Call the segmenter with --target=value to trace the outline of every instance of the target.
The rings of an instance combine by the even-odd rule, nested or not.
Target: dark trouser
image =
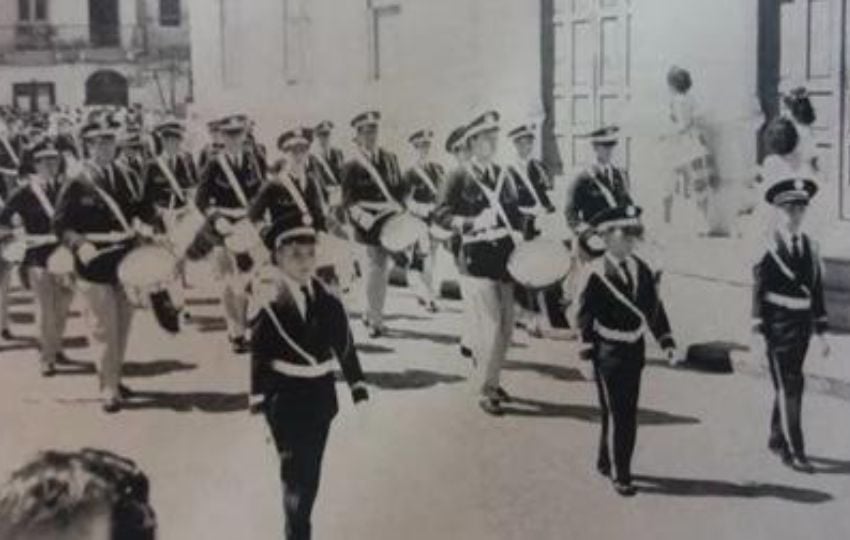
[[[809,345],[812,332],[811,317],[786,317],[767,322],[766,329],[767,354],[775,393],[770,425],[770,447],[786,450],[790,441],[790,451],[797,456],[805,456],[805,450],[801,419],[804,384],[803,366]]]
[[[610,466],[612,461],[611,448],[613,448],[614,479],[628,484],[632,480],[631,463],[636,441],[638,403],[642,370],[644,365],[644,343],[640,342],[632,345],[612,345],[604,343],[600,344],[595,363],[596,381],[602,415],[598,463]],[[613,441],[609,432],[609,417],[613,424]]]
[[[292,413],[286,410],[288,404],[273,399],[266,413],[266,418],[271,430],[280,459],[280,475],[283,493],[283,508],[285,519],[285,539],[290,540],[309,540],[311,536],[311,515],[319,487],[322,461],[331,423],[333,417],[322,417],[307,419],[293,418]]]

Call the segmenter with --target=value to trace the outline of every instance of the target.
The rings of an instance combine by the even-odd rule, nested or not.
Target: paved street
[[[635,466],[642,492],[632,500],[620,499],[593,470],[598,420],[594,385],[582,380],[570,343],[530,340],[520,332],[505,373],[505,386],[520,399],[505,418],[489,418],[477,409],[469,364],[456,354],[461,317],[459,302],[446,301],[439,317],[426,316],[405,288],[392,290],[389,305],[391,336],[370,343],[358,322],[355,328],[368,379],[375,388],[373,405],[361,414],[354,410],[344,386],[339,386],[342,408],[331,435],[320,498],[314,515],[316,539],[633,539],[676,540],[842,538],[850,534],[850,432],[847,428],[848,401],[816,390],[807,396],[805,414],[809,447],[820,474],[805,476],[786,469],[765,450],[769,383],[757,370],[736,375],[706,375],[653,364],[644,376],[641,422]],[[96,381],[85,344],[82,318],[74,317],[69,330],[68,351],[76,363],[70,372],[49,380],[39,378],[34,348],[28,343],[0,344],[3,388],[0,398],[0,473],[4,474],[38,448],[101,446],[132,456],[150,473],[163,539],[279,539],[280,503],[275,460],[261,421],[245,412],[249,361],[230,356],[218,307],[210,293],[194,291],[192,311],[197,323],[176,339],[159,332],[146,312],[136,317],[126,381],[141,394],[118,416],[103,415],[96,400]],[[746,324],[742,291],[674,275],[668,282],[670,309],[679,325],[700,328],[684,333],[711,338],[735,323]],[[33,335],[30,296],[17,292],[13,312],[16,334]],[[833,362],[840,363],[847,344],[839,341]],[[694,298],[712,298],[703,304],[686,304]],[[724,297],[736,305],[722,312]],[[817,532],[827,522],[830,532]]]

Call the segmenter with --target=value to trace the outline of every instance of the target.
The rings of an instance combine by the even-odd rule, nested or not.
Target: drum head
[[[72,253],[65,245],[61,245],[55,248],[47,260],[46,267],[48,272],[55,275],[66,275],[72,273],[74,269],[74,258]]]
[[[512,278],[519,284],[529,288],[546,288],[563,280],[567,275],[571,265],[570,253],[562,242],[545,239],[538,239],[533,241],[522,243],[516,246],[508,262],[507,269]]]
[[[118,268],[118,277],[123,284],[140,288],[152,286],[169,282],[173,277],[175,269],[176,259],[169,251],[160,246],[142,246],[131,251],[124,257]]]
[[[15,264],[22,262],[24,260],[27,250],[27,246],[24,241],[16,240],[11,240],[2,245],[0,249],[0,256],[7,262]]]
[[[400,252],[405,250],[419,241],[428,231],[427,226],[423,221],[407,213],[400,213],[389,218],[384,225],[380,234],[380,240],[382,245],[388,250],[392,252]]]

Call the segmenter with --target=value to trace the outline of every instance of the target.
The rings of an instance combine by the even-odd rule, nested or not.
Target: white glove
[[[230,221],[223,217],[217,217],[214,223],[214,228],[218,233],[222,235],[226,235],[233,231],[233,226]]]
[[[97,248],[93,244],[89,242],[84,242],[77,250],[77,255],[80,261],[85,265],[89,264],[97,255]]]
[[[145,223],[141,222],[137,222],[135,228],[138,233],[142,236],[146,238],[154,238],[154,229],[149,225]]]
[[[491,209],[485,209],[475,218],[473,228],[476,230],[486,230],[495,227],[497,223],[497,215],[495,211]]]
[[[671,367],[675,367],[682,363],[683,359],[675,347],[671,347],[664,350],[665,357],[668,363]]]
[[[366,230],[371,229],[374,225],[376,220],[373,215],[365,211],[364,210],[360,217],[359,222],[362,227]]]
[[[831,354],[831,345],[829,340],[825,334],[818,334],[818,340],[820,344],[821,354],[824,358],[828,358]]]

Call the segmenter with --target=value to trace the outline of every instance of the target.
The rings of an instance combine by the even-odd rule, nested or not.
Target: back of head
[[[764,139],[769,153],[785,156],[793,152],[797,145],[799,140],[799,135],[793,122],[787,118],[783,117],[777,117],[770,122],[766,128],[764,134]]]

